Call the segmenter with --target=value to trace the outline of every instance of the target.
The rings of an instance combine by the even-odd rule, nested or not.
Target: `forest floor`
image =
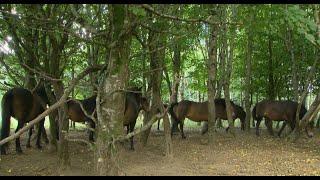
[[[262,132],[260,137],[256,137],[253,128],[249,134],[236,129],[236,137],[231,136],[222,129],[217,132],[213,142],[209,145],[203,143],[206,136],[200,136],[200,126],[198,130],[186,130],[187,139],[182,140],[180,135],[173,136],[173,148],[174,158],[169,162],[164,155],[164,138],[163,131],[152,130],[147,146],[144,148],[140,147],[139,139],[135,137],[135,151],[126,150],[128,146],[119,152],[123,157],[121,161],[124,175],[320,175],[320,151],[319,147],[320,139],[320,133],[316,131],[314,137],[310,139],[305,136],[295,143],[287,142],[285,138],[270,137],[265,129]],[[24,154],[18,156],[15,152],[14,142],[10,144],[9,154],[4,156],[0,156],[0,175],[95,175],[93,171],[94,170],[93,155],[87,145],[75,142],[70,142],[69,147],[71,162],[71,169],[63,172],[58,172],[57,155],[49,152],[48,146],[44,145],[44,149],[40,151],[36,149],[33,141],[33,146],[30,150],[25,148],[26,140],[26,133],[22,138],[22,146]],[[75,131],[69,133],[74,137],[88,139],[87,132]]]

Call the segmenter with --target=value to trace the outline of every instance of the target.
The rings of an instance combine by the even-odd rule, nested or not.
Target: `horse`
[[[241,125],[241,130],[244,131],[245,129],[245,123],[246,113],[242,107],[236,104],[232,103],[233,106],[235,110],[235,119],[233,119],[234,121],[238,118],[240,119]],[[208,123],[205,123],[202,128],[201,133],[202,135],[206,133],[208,130]],[[227,133],[229,129],[229,128],[228,126],[226,129]],[[225,120],[227,120],[226,118]]]
[[[94,95],[86,99],[80,100],[76,100],[70,99],[67,103],[68,113],[68,117],[71,121],[76,122],[88,122],[91,129],[94,129],[95,129],[96,124],[95,124],[94,120],[89,117],[87,117],[85,113],[83,111],[79,103],[81,103],[84,109],[87,113],[88,115],[92,115],[96,116],[96,112],[95,114],[93,114],[95,110],[96,106],[96,99],[97,95]],[[93,142],[94,140],[94,132],[91,130],[90,129],[89,137],[89,141]]]
[[[236,104],[234,104],[236,118],[239,118],[241,123],[241,130],[244,131],[245,129],[245,123],[246,117],[246,113],[242,107]]]
[[[283,130],[288,123],[292,129],[290,130],[294,130],[295,126],[296,118],[296,113],[298,105],[298,103],[290,100],[281,101],[267,100],[262,100],[255,105],[252,111],[252,115],[253,119],[257,121],[256,126],[256,135],[259,136],[259,127],[263,117],[264,119],[265,117],[265,123],[268,129],[269,133],[273,136],[272,123],[272,121],[284,121],[284,122],[279,132],[278,131],[278,136],[280,137]],[[306,113],[307,111],[304,105],[302,105],[300,111],[299,116],[300,121]],[[308,132],[307,128],[305,129],[309,137],[313,136]]]
[[[25,124],[35,118],[45,110],[45,106],[50,103],[46,93],[45,89],[42,85],[41,87],[39,87],[33,92],[23,88],[13,88],[9,90],[3,95],[1,103],[2,111],[2,119],[1,140],[2,140],[8,137],[10,133],[10,120],[12,116],[18,121],[18,125],[15,132],[22,128]],[[42,148],[40,143],[41,133],[45,131],[44,126],[44,118],[39,123],[37,137],[36,145],[38,149]],[[15,142],[16,144],[16,152],[21,155],[22,151],[20,144],[20,137],[18,137]],[[0,147],[1,149],[1,154],[6,155],[6,148],[8,144],[6,143]],[[29,136],[28,140],[27,147],[30,147],[30,140],[32,133],[32,127],[29,131]]]
[[[184,119],[187,118],[195,122],[208,121],[208,101],[202,102],[195,102],[187,100],[183,100],[178,103],[174,103],[170,105],[169,112],[173,120],[173,123],[172,128],[180,124],[180,130],[182,138],[185,139],[186,137],[183,131],[183,129]],[[227,119],[226,104],[224,99],[220,98],[214,100],[215,104],[216,118]],[[235,113],[234,102],[230,101],[231,105],[231,109],[232,117],[233,121],[236,118]],[[171,129],[171,135],[173,135],[173,129]]]
[[[135,127],[136,121],[140,111],[142,110],[147,111],[149,111],[149,104],[147,98],[143,97],[142,96],[141,89],[143,88],[139,88],[133,87],[135,88],[130,89],[130,91],[126,93],[125,107],[124,116],[123,126],[126,126],[127,130],[127,134],[133,132]],[[130,150],[134,150],[133,139],[133,135],[130,139]]]

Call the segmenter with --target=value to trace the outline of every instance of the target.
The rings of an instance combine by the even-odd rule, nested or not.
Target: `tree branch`
[[[0,141],[0,145],[2,145],[19,137],[20,137],[20,135],[28,130],[43,119],[52,112],[58,108],[62,105],[67,102],[67,99],[72,90],[77,83],[88,74],[96,71],[101,70],[102,67],[100,66],[93,66],[95,67],[90,67],[86,69],[82,72],[74,79],[70,82],[70,86],[66,89],[64,93],[58,101],[43,112],[34,119],[28,123],[28,125],[24,127],[17,132],[10,136]]]
[[[161,13],[157,11],[149,5],[145,4],[141,4],[143,5],[139,5],[143,8],[150,12],[152,12],[152,13],[164,18],[175,20],[187,22],[194,23],[204,23],[213,25],[217,25],[222,24],[219,22],[215,22],[207,20],[211,17],[210,16],[206,19],[186,19],[175,16],[164,14]],[[242,25],[242,23],[227,22],[230,24],[235,24]]]

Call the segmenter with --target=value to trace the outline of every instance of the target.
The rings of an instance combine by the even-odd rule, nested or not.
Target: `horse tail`
[[[9,92],[5,93],[2,99],[1,105],[2,113],[2,121],[1,136],[1,140],[4,139],[9,136],[10,130],[10,121],[12,110],[12,104],[13,96],[12,91],[7,91]]]
[[[256,112],[256,106],[258,105],[255,105],[252,111],[252,115],[254,121],[255,120],[257,119]]]
[[[301,120],[307,112],[307,111],[304,105],[302,104],[299,114],[299,119]]]
[[[178,119],[173,109],[174,107],[175,106],[179,104],[176,102],[174,103],[172,103],[169,108],[169,113],[174,120],[174,121],[178,121]]]

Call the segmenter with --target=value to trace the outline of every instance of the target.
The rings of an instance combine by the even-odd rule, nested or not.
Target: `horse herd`
[[[49,100],[44,87],[41,86],[32,92],[23,88],[14,88],[9,90],[3,95],[1,103],[2,111],[2,117],[1,140],[7,138],[10,133],[10,120],[13,116],[18,122],[15,133],[27,123],[35,118],[44,111],[47,105],[49,105]],[[255,105],[252,111],[253,119],[257,121],[256,126],[256,134],[259,135],[259,125],[263,118],[265,118],[265,122],[270,134],[273,135],[272,126],[272,120],[277,121],[284,121],[284,122],[278,134],[279,136],[288,123],[293,131],[295,127],[295,122],[298,103],[291,101],[277,101],[263,100]],[[173,130],[179,125],[182,138],[186,138],[183,129],[185,117],[196,122],[208,121],[208,102],[196,102],[183,100],[178,103],[174,103],[170,105],[168,111],[172,118],[171,136],[173,134]],[[127,133],[133,132],[140,110],[149,111],[149,104],[148,99],[142,96],[141,88],[133,87],[126,94],[123,126],[126,126]],[[68,118],[72,121],[77,122],[87,122],[92,130],[96,126],[94,120],[86,116],[82,108],[89,114],[96,116],[95,110],[96,104],[96,94],[84,100],[67,99]],[[241,130],[245,130],[246,113],[243,108],[230,101],[231,105],[231,115],[234,122],[239,117],[241,124]],[[215,112],[216,118],[227,120],[226,104],[225,99],[215,99]],[[46,132],[44,126],[44,119],[42,119],[39,124],[36,144],[37,148],[41,149],[40,140],[41,134]],[[20,137],[15,140],[16,146],[16,152],[21,154]],[[308,110],[302,105],[298,119],[301,119]],[[7,143],[0,147],[2,155],[6,154]],[[30,140],[32,133],[32,129],[30,129],[27,143],[27,147],[30,147]],[[94,132],[90,130],[89,137],[89,141],[94,141]],[[134,150],[133,141],[133,137],[130,138],[130,149]],[[309,132],[308,135],[313,136]],[[206,133],[206,130],[201,133]],[[78,104],[81,103],[82,107]]]

